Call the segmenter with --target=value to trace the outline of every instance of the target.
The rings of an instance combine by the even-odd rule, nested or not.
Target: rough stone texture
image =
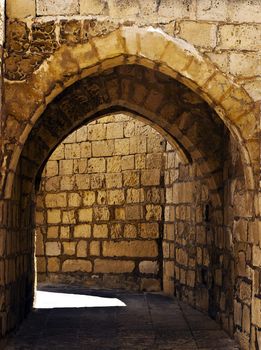
[[[260,76],[260,56],[258,40],[260,36],[261,10],[260,1],[209,0],[132,2],[106,1],[104,8],[95,0],[93,7],[97,15],[87,17],[79,15],[83,2],[62,1],[37,1],[38,17],[22,18],[23,14],[14,14],[6,23],[4,104],[1,121],[1,199],[0,203],[1,225],[0,266],[1,270],[0,309],[1,336],[12,329],[26,316],[31,306],[33,295],[32,236],[34,228],[34,184],[39,185],[38,170],[42,169],[52,150],[72,131],[85,122],[118,107],[136,112],[161,129],[178,149],[181,157],[190,161],[190,166],[179,166],[178,172],[170,171],[166,178],[169,183],[166,196],[170,208],[165,211],[169,218],[164,227],[168,240],[163,243],[164,258],[163,271],[165,289],[175,293],[194,306],[207,310],[240,342],[242,348],[257,348],[260,343],[260,319],[255,313],[260,303],[260,268],[258,254],[260,250],[260,232],[255,228],[260,220],[260,95],[258,91]],[[201,182],[193,190],[192,202],[172,203],[173,183],[190,182]],[[53,178],[46,184],[49,190],[55,191],[61,187],[65,191],[74,191],[68,172],[73,170],[73,159],[60,166],[65,175],[58,185]],[[63,216],[59,210],[51,208],[48,212],[54,223],[73,224],[75,213],[71,210]],[[79,172],[76,182],[84,190],[98,188],[103,181],[99,173],[86,182]],[[125,212],[133,219],[144,219],[134,202]],[[39,268],[44,272],[49,265],[57,269],[56,257],[50,257],[50,261],[39,260]],[[138,175],[134,172],[122,179],[125,187],[138,182]],[[128,146],[135,153],[137,148],[145,154],[143,139]],[[188,259],[182,259],[176,264],[176,250],[187,251]],[[109,169],[119,169],[118,154],[109,164]],[[99,254],[102,247],[92,244],[90,248],[93,254]],[[132,240],[137,233],[129,226],[125,230]],[[247,326],[241,315],[247,316],[249,307],[251,325]],[[100,219],[109,217],[108,212],[94,213]],[[70,237],[70,232],[63,227],[60,237]],[[25,1],[14,1],[19,12]],[[141,156],[133,161],[142,167],[144,161]],[[38,212],[37,221],[43,223],[46,218]],[[238,230],[238,222],[244,222],[244,229]],[[190,44],[190,37],[195,40],[196,49]],[[150,192],[150,197],[157,201],[157,194]],[[80,152],[90,152],[86,144]],[[253,302],[249,303],[249,285]],[[188,33],[190,25],[195,32]],[[144,69],[134,67],[135,62]],[[185,42],[178,36],[184,34]],[[135,199],[135,193],[128,197]],[[205,33],[199,28],[207,28]]]
[[[29,0],[25,1],[17,0],[6,0],[6,14],[8,18],[19,18],[34,17],[36,13],[36,9],[35,4],[36,4],[35,0]]]
[[[39,192],[36,198],[36,226],[37,266],[42,266],[45,259],[45,268],[38,269],[38,281],[48,280],[65,281],[69,278],[66,274],[76,271],[78,275],[78,283],[87,283],[106,286],[108,275],[112,275],[108,286],[113,287],[113,278],[115,278],[115,285],[119,283],[117,275],[121,274],[121,287],[130,288],[129,281],[133,280],[131,288],[140,289],[158,290],[162,279],[160,266],[163,265],[157,250],[162,241],[161,232],[163,228],[160,204],[165,200],[160,177],[164,175],[164,152],[168,143],[153,128],[124,114],[107,116],[80,128],[70,135],[56,148],[43,169]],[[139,136],[143,139],[145,149],[131,154],[131,149],[124,146],[134,143]],[[138,182],[124,182],[124,178],[131,176],[134,171]],[[49,256],[57,256],[59,268],[54,267],[50,260]],[[80,257],[88,259],[88,269],[82,266],[83,260],[76,260]],[[134,160],[144,155],[143,167]],[[101,178],[101,182],[93,184],[92,179],[97,175]],[[117,168],[109,166],[117,156]],[[63,180],[65,176],[69,187],[64,187]],[[144,211],[146,216],[137,221]],[[145,276],[147,278],[146,287],[143,280]],[[141,262],[146,259],[146,266]],[[52,188],[48,186],[52,180]],[[79,266],[77,271],[77,261]]]
[[[65,0],[67,1],[59,0],[38,0],[40,1],[36,1],[36,12],[37,16],[59,15],[75,15],[79,13],[79,1],[77,0]]]

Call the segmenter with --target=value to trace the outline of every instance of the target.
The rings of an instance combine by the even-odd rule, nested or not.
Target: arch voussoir
[[[23,123],[27,120],[31,120],[31,128],[35,124],[46,104],[50,103],[56,95],[76,81],[92,74],[98,74],[105,70],[119,65],[136,63],[140,65],[152,68],[180,81],[201,96],[211,105],[238,141],[241,148],[245,148],[241,152],[246,164],[252,164],[250,148],[245,146],[247,140],[256,137],[257,130],[256,125],[257,115],[253,107],[253,102],[244,89],[237,85],[191,45],[181,39],[173,38],[157,29],[151,28],[128,27],[122,26],[103,36],[92,37],[90,41],[72,46],[63,45],[34,72],[26,82],[19,83],[18,90],[24,91],[31,96],[29,105],[24,93],[18,93],[14,102],[13,96],[6,96],[6,107],[12,110],[12,115]],[[23,130],[17,137],[17,144],[24,144],[30,130],[30,126],[27,130],[27,136]],[[20,109],[27,111],[25,115],[20,115]],[[7,80],[6,88],[8,92],[9,84]],[[10,84],[10,90],[14,88],[14,84]],[[20,106],[28,106],[24,109]],[[249,172],[245,175],[249,177]]]

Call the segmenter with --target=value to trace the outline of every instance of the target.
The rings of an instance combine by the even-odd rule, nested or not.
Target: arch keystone
[[[119,29],[118,29],[114,31],[105,36],[93,37],[92,42],[95,47],[100,61],[113,58],[119,56],[123,54],[125,54],[124,42],[122,39],[121,33]]]

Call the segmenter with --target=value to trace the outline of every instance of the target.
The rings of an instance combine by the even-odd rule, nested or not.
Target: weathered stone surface
[[[159,269],[159,267],[157,261],[142,261],[141,263],[140,261],[139,268],[140,272],[146,274],[157,274]]]
[[[25,2],[20,0],[7,0],[6,3],[6,13],[8,18],[25,18],[30,16],[34,17],[36,13],[35,2],[35,0],[29,0]]]
[[[38,16],[54,15],[75,15],[79,13],[79,4],[78,0],[74,1],[75,0],[68,0],[64,1],[60,0],[37,0],[36,3],[36,12]]]
[[[87,238],[91,236],[91,225],[87,224],[82,224],[80,225],[76,225],[74,228],[74,237],[77,238]]]
[[[94,262],[94,273],[117,273],[115,274],[124,273],[131,273],[135,267],[135,263],[132,261],[118,260],[100,259],[96,259]]]
[[[65,272],[75,272],[79,271],[84,272],[91,272],[92,268],[92,265],[90,261],[81,259],[68,259],[64,261],[62,265],[62,271]]]
[[[182,22],[178,23],[176,27],[177,35],[181,38],[193,44],[193,45],[208,48],[214,48],[216,45],[216,34],[217,28],[215,24],[209,23],[200,23],[192,21],[180,21]]]
[[[227,331],[233,332],[243,348],[257,343],[257,316],[253,316],[252,298],[260,295],[259,266],[260,241],[258,227],[254,223],[259,214],[257,196],[260,155],[258,139],[259,97],[258,93],[259,67],[259,1],[192,1],[181,3],[166,1],[147,3],[110,1],[100,10],[102,2],[93,2],[93,11],[109,17],[86,18],[70,16],[82,10],[83,1],[67,2],[48,1],[37,2],[38,17],[8,21],[4,56],[5,83],[2,109],[7,117],[3,119],[3,151],[2,178],[3,188],[0,212],[5,233],[1,256],[6,256],[1,280],[4,284],[0,320],[3,330],[15,327],[15,315],[8,312],[17,309],[15,298],[8,298],[7,290],[12,294],[15,287],[22,300],[30,300],[24,293],[33,279],[30,265],[33,206],[30,196],[34,191],[35,176],[59,141],[85,121],[95,118],[117,106],[135,111],[157,129],[162,130],[178,149],[184,164],[166,154],[166,162],[154,155],[170,150],[161,139],[152,137],[148,127],[130,126],[128,116],[116,120],[114,115],[109,115],[104,123],[96,120],[91,124],[97,132],[97,140],[88,132],[74,133],[66,139],[44,176],[51,176],[39,190],[48,192],[47,202],[37,201],[36,221],[41,233],[37,251],[40,255],[40,279],[45,276],[46,264],[49,278],[58,278],[65,251],[75,260],[89,256],[102,259],[102,243],[111,241],[118,244],[123,242],[156,243],[162,256],[164,286],[184,300],[209,312],[218,319]],[[100,280],[119,286],[122,282],[130,288],[155,284],[139,274],[139,264],[147,256],[131,257],[125,259],[136,263],[135,274],[128,276],[100,276]],[[43,240],[47,243],[61,242],[61,255],[44,257]],[[150,224],[159,224],[159,238],[142,237],[145,220]],[[94,237],[94,224],[91,219],[106,227],[107,237]],[[86,220],[91,227],[87,234],[76,228],[84,222],[93,208],[93,215]],[[106,170],[118,180],[110,179],[108,192]],[[54,259],[54,272],[49,271],[48,259]],[[160,169],[160,181],[153,184],[153,177]],[[127,27],[119,27],[119,17],[124,18]],[[183,37],[186,41],[165,35],[159,28],[171,35]],[[244,314],[248,320],[248,305],[252,321],[244,324]],[[66,193],[66,198],[51,198],[61,192]],[[156,287],[161,279],[158,275],[153,277]],[[49,252],[58,253],[54,247],[49,246]],[[22,9],[16,0],[17,14]],[[3,35],[4,21],[1,17],[1,31]],[[83,193],[89,190],[93,192],[89,197]],[[166,201],[171,209],[164,211]],[[101,154],[102,147],[107,152],[105,156]],[[56,16],[43,16],[51,12]],[[39,5],[43,11],[39,17]],[[233,311],[234,300],[238,303]],[[55,207],[65,203],[65,207]],[[235,323],[232,315],[235,310]],[[235,75],[229,76],[221,71]]]
[[[61,254],[61,244],[58,242],[47,242],[46,245],[46,255],[49,256],[57,256]]]
[[[158,253],[156,242],[152,241],[139,241],[138,240],[134,241],[110,242],[104,242],[103,245],[103,255],[105,256],[118,257],[122,256],[137,257],[156,257]]]
[[[255,25],[231,25],[227,24],[220,27],[219,30],[219,40],[218,47],[221,49],[226,49],[247,50],[258,50],[259,46],[258,46],[261,40],[261,26]]]

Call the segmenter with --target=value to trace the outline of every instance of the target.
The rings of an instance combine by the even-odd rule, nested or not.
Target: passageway
[[[45,304],[39,305],[42,309],[34,309],[17,333],[10,338],[4,350],[41,349],[62,349],[107,350],[111,349],[126,350],[158,349],[162,350],[227,349],[225,350],[239,349],[231,339],[219,328],[218,324],[200,312],[176,300],[157,293],[142,293],[102,290],[87,290],[83,287],[43,285],[39,288],[43,292],[77,294],[84,301],[84,295],[88,295],[88,300],[98,303],[85,307],[72,308],[70,303],[68,307],[47,309]],[[53,293],[50,297],[49,304],[53,299]],[[109,308],[108,300],[112,301]],[[103,301],[106,306],[100,306]],[[48,293],[45,294],[48,299]]]

